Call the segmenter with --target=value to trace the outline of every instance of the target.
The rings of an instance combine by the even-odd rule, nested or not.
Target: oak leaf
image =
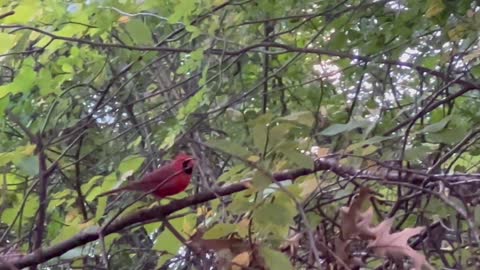
[[[403,259],[406,256],[412,259],[414,269],[421,270],[423,266],[433,269],[428,263],[424,255],[410,247],[408,244],[408,239],[415,235],[420,234],[425,228],[423,227],[407,228],[401,231],[390,234],[390,231],[393,224],[393,218],[389,218],[380,223],[377,227],[372,228],[371,231],[376,236],[375,240],[370,241],[368,247],[372,249],[377,256],[389,256],[393,258]]]
[[[251,259],[250,252],[246,251],[240,253],[233,258],[231,262],[232,266],[231,265],[231,270],[240,270],[248,267]]]
[[[343,207],[340,209],[341,219],[341,230],[343,239],[348,239],[355,236],[361,235],[369,230],[365,230],[369,225],[373,216],[373,211],[370,209],[365,212],[361,213],[362,206],[369,198],[371,195],[370,189],[366,188],[361,188],[358,196],[353,199],[349,207]]]

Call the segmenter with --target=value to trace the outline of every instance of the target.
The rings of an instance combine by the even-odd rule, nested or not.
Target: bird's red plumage
[[[135,191],[150,192],[155,196],[161,198],[177,194],[185,190],[189,186],[192,171],[195,165],[194,159],[190,156],[180,152],[173,161],[145,175],[140,181],[132,183],[124,187],[112,190],[99,195],[100,196],[106,195],[128,190]]]

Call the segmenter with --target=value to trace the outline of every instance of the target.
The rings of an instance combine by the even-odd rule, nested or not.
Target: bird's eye
[[[187,174],[192,174],[193,170],[193,165],[191,160],[187,160],[182,163],[183,171]]]

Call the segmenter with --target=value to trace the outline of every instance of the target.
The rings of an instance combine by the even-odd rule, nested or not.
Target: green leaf
[[[50,70],[46,69],[47,68],[42,68],[39,72],[37,83],[39,88],[40,88],[40,92],[42,96],[45,96],[53,92],[55,92],[53,85],[53,81],[52,76]]]
[[[109,199],[105,196],[98,198],[98,202],[96,208],[95,219],[96,221],[100,220],[103,216],[104,215],[107,204],[107,199]]]
[[[17,162],[15,162],[15,165],[18,166],[21,171],[29,176],[34,176],[38,175],[39,169],[38,158],[34,156],[29,156],[31,157],[26,157]]]
[[[195,14],[194,12],[196,8],[196,1],[192,0],[186,0],[178,2],[175,6],[174,12],[168,19],[169,24],[173,24],[177,23],[181,21],[186,22],[188,21],[189,17]]]
[[[168,229],[166,229],[158,236],[153,247],[154,250],[159,251],[165,251],[169,253],[170,254],[175,254],[179,251],[178,250],[182,245],[181,241],[176,238]]]
[[[311,111],[299,111],[299,112],[295,112],[289,115],[282,117],[277,120],[282,121],[286,121],[291,122],[309,127],[311,127],[315,121],[315,119]]]
[[[247,197],[242,193],[238,193],[234,195],[233,194],[233,199],[232,203],[229,204],[227,208],[228,210],[235,214],[243,214],[251,210],[253,206],[253,201],[252,203],[248,197]]]
[[[121,234],[117,233],[113,233],[106,235],[104,238],[105,246],[107,250],[109,250],[114,242],[116,240],[121,238],[122,236]],[[100,247],[101,249],[101,246],[97,246],[97,251]]]
[[[29,92],[35,84],[36,82],[36,73],[33,68],[34,62],[33,64],[33,60],[28,59],[31,61],[26,60],[19,73],[15,78],[14,83],[17,89],[18,88],[19,88],[21,92]]]
[[[432,151],[429,147],[425,146],[422,145],[422,146],[413,147],[405,151],[405,160],[408,161],[422,160],[425,157]]]
[[[254,211],[253,216],[254,224],[261,226],[265,230],[270,230],[276,227],[287,228],[293,222],[293,218],[295,215],[295,208],[290,201],[283,202],[279,202],[275,201],[274,203],[264,203]]]
[[[71,224],[69,225],[65,225],[58,234],[52,241],[51,244],[56,244],[72,237],[78,233],[81,229],[79,225],[77,224]]]
[[[4,210],[1,216],[1,222],[5,224],[12,225],[13,222],[19,211],[20,210],[14,207],[12,208],[8,208]],[[18,223],[18,218],[17,221]]]
[[[13,174],[8,173],[4,175],[6,179],[7,185],[14,186],[19,184],[24,183],[25,180],[20,177],[20,176]],[[0,178],[1,179],[3,180],[3,174]],[[8,189],[10,190],[10,186]]]
[[[346,124],[334,124],[323,130],[320,134],[326,136],[334,136],[342,133],[351,131],[357,128],[364,128],[368,126],[370,122],[366,121],[359,121],[353,120]]]
[[[39,205],[39,199],[37,195],[30,195],[26,201],[23,209],[23,213],[24,217],[34,217],[37,213]]]
[[[101,187],[97,186],[93,188],[88,194],[85,199],[88,202],[92,202],[98,195],[102,193],[102,191]]]
[[[94,185],[98,183],[99,180],[103,179],[104,176],[99,175],[95,175],[97,176],[92,177],[89,181],[81,186],[81,190],[83,194],[87,194]]]
[[[9,16],[4,19],[2,19],[2,23],[9,24],[26,24],[32,20],[37,14],[43,10],[40,6],[41,2],[39,1],[20,1],[23,2],[14,8],[15,14],[11,16]]]
[[[274,270],[289,270],[293,269],[293,267],[288,257],[283,253],[273,249],[266,247],[261,247],[260,252],[261,255],[265,261],[265,263],[267,267],[267,269]]]
[[[154,245],[154,250],[160,250],[168,252],[171,254],[176,254],[182,243],[172,234],[170,230],[165,227],[164,231],[157,238]],[[187,236],[182,232],[182,229],[185,219],[182,217],[178,218],[168,220],[172,226],[182,235],[185,237]],[[176,213],[181,214],[180,211]]]
[[[36,73],[33,69],[33,59],[27,59],[24,63],[18,74],[12,83],[7,84],[0,86],[0,98],[1,98],[11,93],[12,94],[20,93],[20,92],[24,93],[28,92],[32,89],[36,82]]]
[[[255,125],[252,131],[252,133],[254,144],[258,151],[263,152],[264,148],[266,147],[267,141],[268,128],[269,127],[264,124],[259,124]]]
[[[259,171],[256,171],[252,179],[252,182],[253,186],[259,190],[262,190],[269,186],[271,183],[272,185],[272,180],[270,177]]]
[[[234,232],[237,230],[237,224],[218,223],[220,224],[216,224],[212,227],[206,232],[205,233],[202,238],[205,239],[218,239]]]
[[[155,232],[160,228],[161,228],[162,222],[154,222],[152,223],[151,223],[143,225],[143,226],[149,235],[150,234],[151,234]]]
[[[188,24],[190,25],[186,25],[185,29],[186,31],[191,33],[192,34],[190,40],[191,40],[199,36],[202,32],[203,31],[199,30],[201,29],[193,25]]]
[[[283,141],[284,141],[288,138],[286,138],[287,135],[295,126],[289,123],[283,123],[273,126],[270,130],[268,136],[269,145],[272,148]]]
[[[112,189],[115,185],[120,184],[116,181],[117,179],[114,172],[106,176],[102,178],[104,180],[101,186],[102,191],[106,191]]]
[[[252,135],[255,147],[256,147],[258,151],[263,152],[265,147],[266,147],[267,142],[267,138],[269,126],[273,116],[269,113],[261,115],[254,120],[254,125],[252,129]]]
[[[145,158],[138,155],[130,155],[132,156],[128,156],[121,161],[118,167],[118,171],[122,174],[123,174],[130,171],[134,172],[138,170],[145,160]]]
[[[0,54],[3,54],[9,51],[15,44],[15,35],[13,35],[5,33],[0,33]]]
[[[433,133],[438,132],[444,129],[446,125],[447,125],[451,118],[449,115],[438,122],[433,124],[431,124],[425,127],[421,130],[416,133]]]
[[[286,159],[300,168],[314,169],[314,161],[311,157],[306,155],[291,147],[282,147],[278,150],[283,153]]]
[[[450,144],[455,144],[461,141],[468,131],[467,129],[459,127],[455,128],[453,128],[445,129],[439,132],[427,134],[426,138],[428,142],[437,143],[442,143],[452,145]]]
[[[245,165],[241,164],[231,167],[228,171],[227,171],[217,178],[217,183],[222,182],[234,182],[239,180],[243,178],[244,176],[243,172],[242,174],[241,172],[246,169]]]
[[[61,68],[63,69],[61,70],[67,73],[74,73],[74,71],[75,71],[73,66],[72,65],[68,63],[64,63]]]
[[[236,156],[244,158],[246,158],[252,155],[246,148],[231,141],[227,140],[211,140],[206,144],[215,149],[218,149],[226,153]]]
[[[361,154],[363,156],[367,156],[371,154],[376,152],[378,149],[379,148],[373,145],[370,145],[362,149]]]
[[[138,19],[130,19],[128,23],[126,25],[126,30],[129,34],[133,40],[133,44],[142,45],[151,45],[154,43],[151,35],[151,31],[149,27],[142,21]]]
[[[175,142],[176,137],[181,134],[182,130],[180,123],[169,130],[167,134],[159,148],[162,149],[167,149],[171,147]]]
[[[201,87],[203,88],[196,93],[188,100],[187,104],[180,109],[177,115],[177,119],[182,120],[189,116],[189,115],[197,110],[206,100],[207,87]]]

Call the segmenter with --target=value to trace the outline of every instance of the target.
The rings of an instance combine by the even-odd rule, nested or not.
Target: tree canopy
[[[81,1],[39,0],[0,0],[0,269],[248,269],[476,269],[480,263],[480,207],[479,203],[480,137],[480,48],[479,43],[480,9],[476,0],[352,0],[330,1],[284,0],[98,0]],[[167,163],[179,152],[189,153],[198,161],[188,190],[163,200],[133,191],[99,198],[98,194],[122,186]]]

